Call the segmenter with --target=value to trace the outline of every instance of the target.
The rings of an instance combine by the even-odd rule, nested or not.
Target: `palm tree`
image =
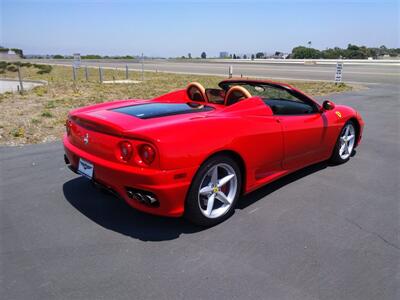
[[[310,48],[312,44],[312,42],[311,41],[307,41],[309,42],[307,43]]]

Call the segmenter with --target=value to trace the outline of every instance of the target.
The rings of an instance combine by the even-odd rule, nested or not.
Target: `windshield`
[[[237,82],[234,81],[230,82],[223,82],[219,85],[227,90],[234,86],[241,86],[247,89],[251,95],[260,97],[267,106],[268,104],[275,114],[295,114],[312,113],[317,111],[317,108],[313,102],[306,96],[291,89],[291,88],[280,85],[254,82]]]

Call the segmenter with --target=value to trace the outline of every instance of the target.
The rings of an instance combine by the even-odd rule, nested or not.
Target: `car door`
[[[322,159],[325,151],[324,150],[327,123],[325,116],[317,112],[316,113],[301,115],[285,115],[277,116],[282,125],[284,145],[284,150],[283,169],[295,169],[312,163]]]
[[[282,167],[287,170],[299,168],[321,159],[324,153],[324,143],[326,135],[327,121],[325,115],[321,113],[318,106],[308,97],[300,93],[290,89],[283,89],[269,88],[264,91],[266,99],[264,100],[272,109],[276,118],[281,124],[283,133],[284,153],[282,163]]]

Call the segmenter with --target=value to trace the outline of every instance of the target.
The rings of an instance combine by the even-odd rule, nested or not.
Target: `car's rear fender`
[[[281,127],[276,121],[274,117],[251,116],[249,117],[226,117],[222,118],[214,117],[209,117],[204,120],[193,120],[190,124],[177,128],[163,129],[163,133],[157,133],[159,139],[156,145],[160,154],[160,168],[167,170],[178,168],[198,167],[211,156],[220,153],[229,153],[234,156],[239,157],[244,169],[246,187],[254,185],[256,181],[271,173],[281,170],[281,163],[283,156],[283,141]],[[170,133],[175,131],[175,135]]]

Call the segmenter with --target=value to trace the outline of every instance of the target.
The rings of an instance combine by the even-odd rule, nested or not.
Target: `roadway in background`
[[[298,62],[280,61],[250,62],[240,61],[236,62],[219,60],[213,61],[208,60],[204,62],[200,60],[187,61],[181,60],[158,60],[144,60],[144,67],[145,71],[156,71],[176,73],[212,75],[228,76],[229,65],[233,65],[233,73],[236,78],[242,75],[245,77],[272,78],[278,80],[314,80],[333,81],[336,69],[335,64],[330,61],[325,63],[311,64],[302,64]],[[400,63],[350,63],[344,62],[343,75],[343,81],[350,83],[377,83],[400,84]],[[81,64],[95,67],[101,66],[107,68],[124,68],[127,63],[130,70],[141,70],[141,65],[140,61],[134,60],[84,60]],[[32,61],[53,64],[72,65],[72,60],[40,60],[32,60]]]

